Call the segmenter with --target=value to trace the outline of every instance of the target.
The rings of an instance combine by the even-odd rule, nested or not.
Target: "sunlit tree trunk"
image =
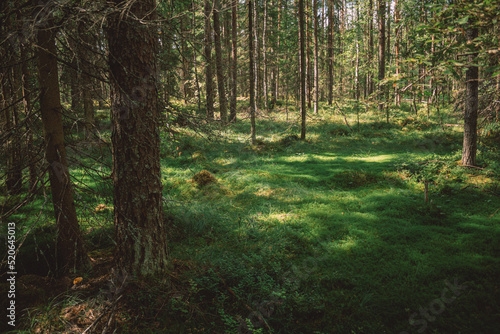
[[[156,62],[158,35],[152,24],[156,19],[155,0],[142,0],[133,2],[114,0],[115,10],[108,18],[108,27],[109,60],[112,94],[112,104],[111,111],[113,128],[111,137],[112,143],[115,224],[116,232],[116,262],[118,267],[123,268],[132,274],[142,276],[155,274],[166,270],[167,258],[167,237],[166,224],[163,218],[163,208],[160,157],[159,122],[160,111],[157,90],[157,66]]]
[[[465,81],[466,91],[464,117],[464,135],[463,142],[462,165],[467,166],[476,166],[477,136],[478,99],[478,88],[479,70],[477,66],[473,63],[477,54],[471,54],[468,59],[469,63],[469,67],[467,68]],[[466,38],[469,43],[473,43],[473,40],[478,37],[478,29],[474,27],[471,27],[466,30]]]

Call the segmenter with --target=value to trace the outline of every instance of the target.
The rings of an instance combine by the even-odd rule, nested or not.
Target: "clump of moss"
[[[197,185],[201,187],[209,184],[216,183],[217,183],[217,179],[208,171],[207,170],[203,170],[198,173],[197,173],[193,176],[192,181],[196,183]]]

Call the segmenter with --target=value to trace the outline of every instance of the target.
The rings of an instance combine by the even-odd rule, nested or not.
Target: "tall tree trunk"
[[[306,72],[306,66],[305,45],[304,8],[304,0],[298,0],[299,31],[300,65],[300,101],[301,123],[301,139],[305,141],[306,135]]]
[[[317,15],[318,7],[317,0],[313,0],[313,9],[314,31],[314,114],[318,114],[319,92],[319,54],[318,33],[318,13]]]
[[[86,252],[83,238],[78,223],[69,171],[66,156],[63,131],[62,110],[60,99],[58,68],[56,55],[57,51],[55,41],[56,33],[51,24],[46,28],[38,29],[38,66],[41,116],[43,125],[45,142],[45,158],[49,165],[49,177],[51,188],[52,198],[58,233],[57,238],[57,250],[59,269],[61,273],[71,272],[88,266],[89,262]]]
[[[165,270],[168,256],[166,227],[163,217],[159,129],[159,110],[156,79],[157,71],[156,57],[157,53],[157,33],[152,24],[156,19],[156,7],[155,0],[142,0],[134,2],[115,0],[116,11],[109,16],[108,36],[112,94],[112,139],[115,224],[117,248],[116,253],[117,266],[137,275],[151,275]]]
[[[253,16],[254,12],[254,0],[248,0],[248,28],[249,36],[248,34],[249,62],[249,86],[250,104],[251,126],[251,141],[252,145],[256,145],[256,129],[255,118],[256,110],[255,91],[256,75],[254,65],[255,60],[254,57],[254,26],[254,20]]]
[[[275,100],[279,99],[280,76],[280,61],[276,59],[276,68],[274,92],[274,98]],[[282,0],[279,0],[278,17],[277,27],[277,31],[281,31],[282,23]],[[281,53],[281,43],[280,34],[276,34],[276,39],[277,37],[276,44],[276,51],[278,55],[278,59],[280,57]]]
[[[268,90],[267,63],[267,51],[266,47],[267,29],[267,19],[268,14],[267,11],[268,7],[267,2],[266,0],[264,3],[263,34],[262,32],[263,47],[262,51],[263,63],[263,89],[264,107],[267,111],[268,109]]]
[[[255,91],[256,111],[257,111],[257,107],[261,108],[261,97],[259,89],[259,54],[258,49],[259,51],[258,34],[258,12],[257,10],[258,2],[254,0],[253,3],[253,30],[254,52],[254,65],[255,83],[254,87]]]
[[[381,81],[385,78],[385,52],[386,48],[385,27],[385,0],[378,0],[378,19],[379,41],[379,50],[378,69],[379,91],[379,111],[383,110],[384,106],[383,99],[384,101],[384,86]]]
[[[400,15],[399,0],[395,0],[395,53],[394,57],[396,65],[396,69],[395,71],[396,77],[399,81],[400,69],[400,42],[401,36]],[[400,96],[399,87],[398,83],[395,83],[395,102],[396,106],[400,106]]]
[[[358,100],[360,96],[359,77],[359,23],[357,23],[355,27],[356,31],[355,32],[355,46],[356,50],[355,69],[355,78],[354,97],[357,101]],[[356,1],[356,9],[355,13],[356,17],[356,21],[359,21],[359,10],[360,6],[359,1]]]
[[[477,54],[471,54],[469,57],[469,66],[466,72],[465,84],[466,86],[466,97],[464,115],[464,136],[463,140],[462,165],[467,166],[476,166],[477,136],[478,99],[478,88],[479,70],[477,66],[473,63]],[[471,27],[466,30],[466,36],[468,43],[473,43],[473,40],[478,37],[478,28]]]
[[[333,55],[334,57],[333,48],[333,43],[334,25],[333,21],[334,15],[334,1],[330,0],[329,4],[328,13],[329,18],[328,19],[328,59],[328,104],[332,106],[333,98]]]
[[[219,14],[219,0],[214,0],[213,20],[214,36],[216,59],[216,67],[219,99],[220,115],[222,123],[227,123],[227,107],[225,85],[224,71],[222,61],[221,34]]]
[[[368,37],[367,64],[368,69],[367,78],[367,95],[371,95],[373,92],[373,77],[372,73],[373,53],[373,43],[374,45],[373,38],[373,0],[369,0],[368,13],[368,24],[367,33]]]
[[[306,63],[305,68],[306,86],[306,90],[307,108],[312,109],[312,87],[310,77],[311,79],[311,73],[310,66],[311,68],[310,53],[310,42],[311,38],[310,37],[309,20],[310,0],[305,0],[304,7],[304,21],[305,31],[304,35],[305,41],[305,51]]]
[[[205,64],[206,87],[206,115],[208,120],[214,120],[214,92],[213,85],[212,62],[212,51],[211,22],[210,18],[212,11],[211,0],[205,0],[204,14],[205,14],[205,58],[206,66]]]
[[[237,18],[238,0],[234,0],[232,4],[231,14],[232,29],[231,27],[232,37],[232,45],[231,76],[231,89],[230,114],[230,121],[235,123],[237,115],[237,28]]]
[[[187,51],[186,39],[187,29],[186,25],[187,17],[186,15],[182,15],[182,16],[179,20],[179,25],[180,33],[179,40],[181,52],[182,74],[182,78],[181,89],[183,97],[184,103],[186,105],[188,104],[191,97],[190,76],[189,64],[187,55],[188,49]]]

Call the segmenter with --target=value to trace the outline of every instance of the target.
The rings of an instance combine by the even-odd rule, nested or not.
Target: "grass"
[[[500,274],[500,221],[498,189],[498,146],[481,144],[478,152],[482,169],[467,169],[459,166],[462,133],[454,127],[442,129],[436,120],[410,115],[402,109],[391,110],[391,124],[384,123],[385,114],[362,110],[358,127],[355,104],[345,103],[342,107],[353,130],[349,130],[342,117],[324,105],[320,114],[309,116],[307,141],[299,141],[296,114],[290,113],[288,122],[281,111],[266,114],[257,123],[258,144],[250,145],[248,120],[240,121],[207,136],[186,128],[178,128],[175,137],[162,133],[162,173],[165,201],[170,221],[171,268],[164,278],[155,283],[131,282],[116,320],[122,332],[205,333],[494,333],[500,323],[498,278]],[[112,210],[95,211],[99,204],[112,208],[110,184],[99,180],[98,173],[75,165],[72,174],[79,187],[79,211],[94,249],[110,247]],[[217,181],[203,185],[192,180],[201,171],[208,171]],[[429,182],[429,203],[424,203],[424,181]],[[40,199],[22,210],[40,209]],[[443,117],[452,117],[442,110]]]

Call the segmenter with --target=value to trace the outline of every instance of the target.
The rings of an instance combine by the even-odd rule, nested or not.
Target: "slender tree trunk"
[[[276,71],[274,93],[274,99],[277,100],[280,98],[279,94],[280,80],[281,72],[280,67],[280,63],[279,59],[277,59],[276,60]],[[282,25],[282,0],[279,0],[278,16],[277,31],[281,31]],[[281,54],[281,42],[280,35],[278,32],[277,36],[276,47],[276,51],[278,55],[278,57],[276,58],[279,58]]]
[[[87,28],[84,22],[80,21],[78,25],[78,35],[81,41],[78,46],[78,55],[80,59],[81,67],[81,91],[82,95],[85,125],[85,130],[88,137],[90,137],[90,135],[93,130],[95,122],[94,119],[94,109],[92,95],[92,79],[89,75],[92,69],[91,62],[92,53],[90,49],[92,44],[92,42],[86,28]]]
[[[386,48],[385,27],[385,0],[378,0],[378,13],[379,47],[378,71],[379,89],[379,110],[382,111],[384,107],[384,86],[381,81],[385,78],[385,52]]]
[[[205,64],[206,87],[206,115],[208,120],[214,120],[214,94],[213,85],[212,62],[212,48],[211,25],[210,18],[212,11],[211,0],[205,0],[204,14],[205,14],[205,59],[206,65]]]
[[[232,91],[230,105],[230,121],[235,123],[237,115],[237,28],[237,18],[238,0],[234,0],[232,4],[232,39],[232,51],[231,74],[232,74],[231,81],[231,89]]]
[[[396,68],[395,73],[397,78],[399,79],[400,73],[400,57],[399,55],[400,51],[400,41],[401,37],[400,35],[401,31],[400,20],[400,15],[399,0],[395,0],[395,53],[394,57],[396,64]],[[400,97],[399,86],[397,82],[395,85],[395,104],[400,107]]]
[[[268,12],[267,14],[268,6],[267,1],[264,2],[263,34],[262,32],[263,46],[262,52],[263,62],[263,87],[264,107],[267,111],[268,109],[268,90],[267,63],[267,51],[266,47],[267,29],[267,20]]]
[[[256,75],[254,65],[255,60],[254,57],[254,26],[254,20],[253,16],[254,12],[254,0],[248,0],[248,27],[249,33],[248,37],[249,59],[249,84],[250,104],[251,126],[251,141],[252,145],[256,145],[256,129],[255,118],[256,110],[255,91]]]
[[[259,89],[259,56],[258,29],[259,25],[258,24],[258,12],[257,10],[258,2],[254,0],[253,3],[253,30],[254,52],[254,65],[255,83],[254,87],[255,91],[256,111],[259,106],[260,109],[261,105],[261,97]]]
[[[306,72],[306,67],[305,44],[305,38],[304,15],[304,0],[298,0],[299,27],[300,61],[300,101],[301,123],[301,139],[305,141],[306,135]]]
[[[198,113],[202,112],[201,111],[201,97],[200,82],[198,73],[197,56],[197,52],[193,52],[192,54],[193,60],[193,67],[195,78],[196,89],[196,93],[198,108]],[[192,13],[192,27],[196,27],[196,12],[197,8],[195,0],[193,0],[191,5]],[[191,34],[193,39],[194,39],[195,34],[193,29]]]
[[[314,30],[314,114],[318,114],[319,92],[319,53],[318,32],[318,14],[317,16],[318,7],[317,0],[313,0],[313,8]]]
[[[462,165],[467,166],[476,166],[477,136],[478,99],[478,88],[479,70],[477,66],[473,63],[477,54],[473,54],[469,56],[469,66],[466,72],[465,84],[466,86],[466,96],[464,116],[464,135],[463,142]],[[478,37],[478,29],[474,27],[466,29],[466,38],[469,43],[473,43],[473,40]]]
[[[373,92],[373,77],[372,73],[373,55],[373,43],[374,45],[373,38],[373,0],[369,0],[368,13],[368,26],[367,30],[368,38],[367,63],[368,70],[367,77],[367,81],[368,95],[371,95]]]
[[[310,50],[310,43],[311,37],[310,39],[309,18],[310,0],[305,0],[304,7],[304,17],[305,35],[304,33],[305,41],[305,51],[306,63],[305,67],[306,85],[306,90],[307,108],[312,109],[312,86],[310,78],[311,78],[311,71]]]
[[[222,123],[227,123],[228,119],[227,114],[227,106],[225,85],[224,70],[222,62],[221,34],[219,14],[219,0],[214,0],[213,20],[214,36],[216,59],[216,66],[218,89],[219,97],[220,115]]]
[[[392,0],[387,0],[386,16],[386,20],[387,24],[386,25],[386,63],[390,64],[391,60],[391,49],[390,51],[391,43],[391,16],[390,18],[391,10],[391,6]]]
[[[357,23],[355,29],[356,29],[355,36],[356,60],[355,58],[355,89],[354,98],[358,100],[360,96],[359,77],[359,23]],[[356,3],[356,21],[359,21],[359,7],[360,5],[358,1]],[[359,127],[359,123],[358,121],[358,125]]]
[[[163,216],[159,129],[160,110],[157,93],[157,33],[152,24],[156,19],[155,0],[143,0],[134,2],[115,0],[114,4],[120,9],[109,16],[108,37],[112,95],[112,139],[114,198],[116,237],[117,246],[116,253],[117,266],[125,269],[136,276],[152,275],[166,270],[168,252],[166,226]]]
[[[57,51],[55,41],[56,32],[49,24],[48,28],[42,28],[38,30],[38,66],[41,116],[44,130],[45,145],[45,158],[49,166],[49,174],[54,210],[58,232],[57,239],[57,255],[60,266],[59,271],[63,273],[70,272],[87,267],[89,263],[83,239],[78,223],[69,171],[66,156],[63,131],[62,110],[60,98],[58,68],[56,55]]]
[[[333,99],[333,55],[334,57],[333,48],[333,43],[334,25],[333,21],[334,15],[334,4],[333,0],[330,0],[329,4],[328,13],[329,18],[328,19],[328,59],[328,105],[332,105]]]

